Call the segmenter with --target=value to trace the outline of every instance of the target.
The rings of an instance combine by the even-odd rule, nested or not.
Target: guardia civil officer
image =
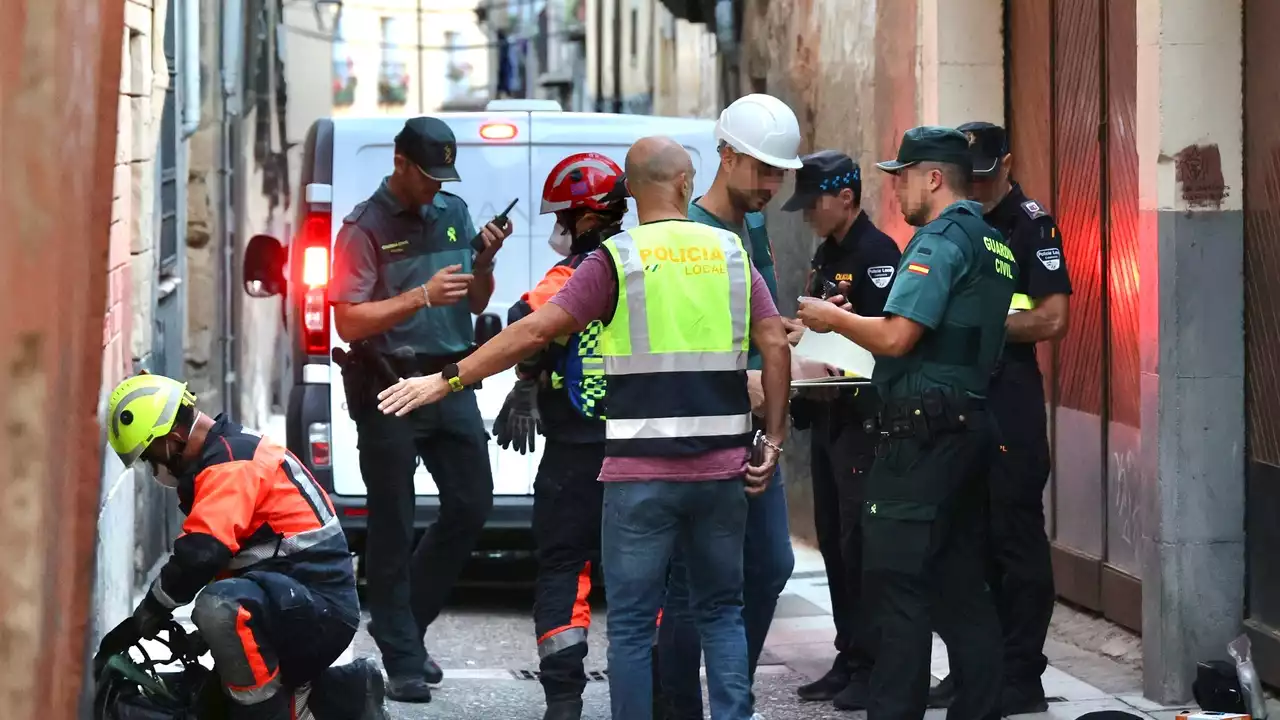
[[[863,430],[862,423],[879,409],[873,389],[846,388],[825,392],[833,398],[807,390],[792,401],[792,416],[798,428],[810,427],[815,529],[826,569],[837,633],[835,643],[838,655],[830,670],[822,678],[797,689],[803,700],[833,700],[838,710],[864,709],[872,659],[866,628],[866,614],[862,608],[862,498],[864,481],[874,459],[875,440]],[[783,205],[783,211],[802,211],[808,225],[823,241],[813,256],[807,287],[813,297],[843,293],[858,314],[869,317],[881,316],[902,254],[893,239],[879,230],[861,208],[861,167],[846,154],[829,149],[803,157],[803,167],[796,173],[795,194]]]
[[[947,642],[953,667],[964,680],[950,709],[949,720],[976,720],[996,715],[1001,661],[996,614],[984,584],[982,539],[987,474],[995,451],[994,428],[985,406],[990,376],[1004,344],[1006,317],[1017,277],[1017,263],[997,232],[981,219],[981,205],[968,199],[971,162],[966,138],[956,130],[925,126],[907,131],[895,159],[877,165],[895,177],[896,193],[906,221],[919,228],[908,245],[881,319],[842,311],[844,299],[803,301],[798,318],[817,331],[835,330],[876,355],[873,381],[883,400],[883,409],[871,428],[880,432],[881,442],[864,493],[864,592],[879,640],[870,685],[869,720],[919,720],[924,714],[928,697],[932,625]]]
[[[987,122],[971,122],[957,128],[968,137],[973,158],[973,199],[983,203],[986,221],[1001,232],[1021,269],[1011,311],[1006,322],[1009,339],[992,380],[989,398],[1004,449],[990,479],[991,586],[1003,632],[1004,648],[1004,683],[1000,704],[1004,716],[1047,711],[1041,676],[1048,664],[1043,649],[1055,601],[1049,542],[1045,530],[1043,491],[1051,470],[1042,379],[1036,359],[1036,342],[1057,340],[1067,333],[1071,286],[1063,252],[1061,234],[1052,217],[1037,201],[1028,198],[1011,176],[1013,164],[1004,128]],[[945,705],[954,693],[954,681],[947,677],[931,694],[931,705]]]
[[[363,361],[365,371],[343,370],[347,401],[358,432],[361,473],[368,490],[367,569],[370,631],[378,645],[389,677],[388,696],[398,701],[429,702],[429,683],[440,683],[443,673],[424,648],[424,632],[437,615],[474,547],[492,506],[492,481],[485,430],[473,390],[465,390],[401,419],[377,412],[376,395],[386,384],[373,372],[376,362],[365,354],[382,354],[401,376],[430,375],[454,366],[471,351],[474,341],[472,314],[483,312],[493,291],[494,257],[513,228],[486,225],[482,232],[485,249],[477,254],[469,244],[476,233],[465,201],[441,189],[444,182],[457,181],[455,136],[442,120],[415,116],[395,138],[394,169],[371,196],[347,215],[335,243],[331,295],[337,332]],[[416,548],[412,548],[415,499],[413,476],[420,456],[440,491],[440,514]]]

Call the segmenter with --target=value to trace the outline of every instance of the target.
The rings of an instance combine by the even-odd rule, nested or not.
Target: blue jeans
[[[739,480],[678,482],[605,482],[601,549],[609,616],[608,668],[613,720],[652,720],[652,654],[657,614],[663,603],[669,565],[677,545],[685,549],[684,560],[690,572],[689,594],[692,613],[705,651],[712,720],[748,720],[750,712],[747,648],[742,618],[743,538],[748,511],[743,482]]]
[[[778,470],[763,495],[749,499],[744,544],[743,618],[747,644],[750,682],[754,683],[754,675],[779,598],[794,568],[794,558],[789,531],[786,497],[782,476]],[[702,718],[702,696],[699,676],[702,648],[689,606],[688,569],[679,549],[672,563],[659,640],[659,661],[663,693],[676,720]]]

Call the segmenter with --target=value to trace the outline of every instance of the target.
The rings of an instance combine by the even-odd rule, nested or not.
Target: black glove
[[[522,379],[517,381],[505,401],[494,423],[496,439],[500,447],[506,449],[512,446],[522,455],[536,450],[535,437],[541,430],[540,416],[537,406],[538,379]]]
[[[111,657],[126,652],[143,638],[137,618],[132,616],[127,618],[104,636],[100,643],[98,651],[94,658],[93,665],[95,678],[101,675]]]

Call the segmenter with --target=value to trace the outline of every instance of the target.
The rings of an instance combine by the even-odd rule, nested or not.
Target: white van
[[[332,495],[354,551],[362,552],[367,515],[364,484],[359,469],[355,425],[347,414],[340,369],[331,359],[332,349],[346,346],[336,333],[326,295],[332,245],[345,217],[356,204],[368,198],[393,167],[393,139],[403,126],[405,117],[329,118],[315,122],[305,141],[295,238],[286,247],[268,235],[252,238],[244,257],[245,290],[254,297],[286,296],[284,319],[290,351],[286,443]],[[505,321],[507,310],[561,258],[548,247],[556,218],[539,214],[543,182],[553,167],[569,154],[590,151],[608,155],[622,166],[629,146],[640,137],[662,134],[680,141],[692,155],[695,170],[695,196],[707,191],[718,164],[713,120],[629,115],[561,112],[556,102],[512,100],[491,102],[485,112],[438,113],[453,130],[458,146],[456,165],[462,180],[445,188],[466,200],[477,228],[483,226],[517,197],[519,201],[509,214],[515,229],[497,257],[494,294],[477,332],[480,342]],[[487,529],[527,532],[531,524],[533,484],[542,449],[524,456],[489,443],[495,498]],[[516,378],[511,370],[485,381],[478,395],[479,407],[492,436],[492,423]],[[420,461],[415,481],[417,493],[416,524],[420,530],[433,522],[439,508],[436,486]],[[627,228],[635,224],[634,206],[624,222]]]

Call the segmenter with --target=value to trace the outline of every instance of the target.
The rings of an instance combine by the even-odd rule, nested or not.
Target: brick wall
[[[162,0],[126,0],[122,43],[109,250],[107,266],[107,297],[103,325],[102,381],[99,414],[105,412],[106,400],[115,385],[133,372],[135,361],[149,354],[152,341],[152,300],[155,278],[155,157],[168,73],[163,52],[166,3]],[[99,502],[97,560],[92,642],[132,610],[136,581],[135,513],[148,507],[139,508],[134,472],[125,470],[116,456],[104,445],[101,492]]]

